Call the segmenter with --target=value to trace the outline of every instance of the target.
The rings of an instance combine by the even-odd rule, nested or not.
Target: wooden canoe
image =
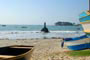
[[[31,46],[19,45],[12,45],[14,46],[1,47],[0,50],[0,60],[31,60],[31,55],[34,49],[32,48],[35,46]]]

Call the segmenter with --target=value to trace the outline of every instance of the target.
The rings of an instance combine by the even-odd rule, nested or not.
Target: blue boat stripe
[[[84,22],[88,20],[90,20],[90,16],[85,16],[87,17],[83,17],[79,19],[81,21],[79,22]]]
[[[88,38],[87,35],[84,35],[84,36],[73,38],[64,38],[64,42],[73,41],[80,40],[86,38]]]
[[[69,49],[74,50],[81,50],[86,48],[90,48],[90,43],[85,43],[87,44],[83,44],[71,46],[67,46]]]

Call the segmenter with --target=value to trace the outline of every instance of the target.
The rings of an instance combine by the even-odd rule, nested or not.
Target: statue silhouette
[[[49,31],[47,27],[46,26],[46,22],[44,22],[44,26],[41,30],[41,32],[48,33],[49,33]]]

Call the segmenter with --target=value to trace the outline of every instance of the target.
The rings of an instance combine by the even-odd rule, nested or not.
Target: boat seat
[[[19,49],[17,48],[21,49],[19,48],[26,49],[31,49],[33,47],[9,47],[12,48],[16,48]]]
[[[0,55],[0,59],[10,58],[15,57],[17,56],[5,55]]]

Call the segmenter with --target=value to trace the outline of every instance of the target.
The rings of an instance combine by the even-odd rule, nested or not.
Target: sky
[[[41,25],[45,22],[47,22],[48,25],[54,25],[55,22],[62,21],[66,22],[79,23],[79,14],[83,12],[84,11],[88,10],[88,0],[0,0],[0,24],[22,24],[33,25],[31,24],[36,25]]]

